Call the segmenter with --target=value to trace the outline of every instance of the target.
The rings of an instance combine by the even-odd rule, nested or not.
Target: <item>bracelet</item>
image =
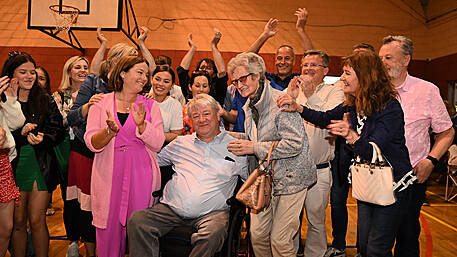
[[[434,166],[436,166],[438,163],[439,162],[437,158],[436,160],[436,158],[429,155],[425,158],[431,161]]]

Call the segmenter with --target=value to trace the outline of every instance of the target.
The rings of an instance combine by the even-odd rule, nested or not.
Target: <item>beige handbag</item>
[[[243,184],[239,190],[236,195],[236,199],[248,207],[251,208],[251,212],[256,213],[261,211],[265,208],[269,206],[271,200],[272,180],[274,171],[274,167],[275,161],[271,161],[271,154],[277,145],[279,141],[274,141],[271,146],[268,153],[267,158],[267,164],[265,168],[263,168],[262,164],[265,160],[259,162],[259,167],[254,170]]]
[[[352,197],[358,200],[383,206],[391,205],[396,201],[394,193],[394,183],[392,167],[384,161],[379,147],[374,142],[369,142],[373,147],[373,155],[371,163],[360,163],[360,158],[358,157],[356,164],[351,167],[352,185]]]

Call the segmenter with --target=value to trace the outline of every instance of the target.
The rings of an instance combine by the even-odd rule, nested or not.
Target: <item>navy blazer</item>
[[[410,162],[408,149],[405,144],[404,115],[400,104],[398,100],[394,99],[388,102],[384,110],[373,114],[366,119],[364,126],[360,135],[360,139],[356,141],[354,145],[350,145],[344,142],[344,150],[341,157],[346,159],[339,162],[343,163],[348,163],[347,158],[352,158],[355,156],[360,156],[362,160],[372,161],[373,147],[369,142],[375,142],[379,147],[383,155],[389,162],[393,169],[394,179],[397,183],[405,174],[412,170]],[[301,116],[307,121],[324,128],[329,125],[331,120],[342,120],[344,113],[349,113],[349,119],[352,129],[356,131],[357,115],[355,108],[351,106],[345,106],[343,103],[333,109],[325,112],[320,112],[304,107]],[[348,152],[353,154],[347,154]]]

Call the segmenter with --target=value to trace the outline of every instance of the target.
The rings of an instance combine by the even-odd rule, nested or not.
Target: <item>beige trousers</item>
[[[251,218],[250,235],[255,256],[268,257],[296,257],[297,250],[294,246],[293,241],[294,237],[297,233],[300,224],[299,217],[303,206],[307,191],[307,188],[297,193],[289,195],[272,196],[271,205],[263,211],[257,214],[251,214]]]
[[[332,182],[332,177],[330,167],[317,170],[317,183],[308,188],[308,190],[305,201],[305,208],[308,224],[308,228],[305,247],[304,255],[308,257],[323,257],[327,249],[327,239],[325,219],[325,211],[327,207],[329,199],[329,194]]]

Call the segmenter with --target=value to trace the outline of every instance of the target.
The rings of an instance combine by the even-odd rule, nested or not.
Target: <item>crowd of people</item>
[[[314,49],[305,29],[308,14],[306,9],[298,8],[296,28],[305,54],[299,56],[291,45],[280,45],[275,55],[276,72],[269,73],[263,59],[257,53],[266,41],[278,33],[278,20],[270,19],[257,39],[246,52],[238,54],[226,64],[218,48],[222,35],[216,28],[211,43],[213,58],[200,59],[194,71],[189,70],[197,48],[190,33],[187,39],[189,49],[174,73],[171,58],[161,55],[154,58],[145,45],[149,29],[143,27],[138,38],[140,55],[133,46],[123,43],[111,46],[104,61],[109,42],[98,29],[97,38],[101,44],[91,63],[83,56],[70,57],[63,67],[61,82],[57,91],[51,92],[50,79],[45,67],[37,65],[31,55],[21,52],[11,52],[3,66],[0,81],[0,257],[8,250],[16,257],[25,257],[29,252],[28,237],[36,257],[48,257],[49,237],[45,214],[53,191],[60,185],[63,202],[63,221],[69,242],[67,257],[79,257],[79,243],[85,243],[86,257],[99,256],[159,256],[159,239],[175,227],[189,225],[195,228],[190,256],[212,256],[221,249],[226,238],[229,215],[227,199],[233,196],[239,176],[244,180],[266,157],[273,142],[279,142],[271,154],[275,164],[271,202],[263,211],[250,213],[249,235],[255,256],[345,257],[348,218],[346,205],[349,189],[350,165],[357,162],[370,162],[377,145],[393,171],[395,203],[386,206],[357,200],[357,255],[362,257],[419,256],[419,213],[425,198],[426,181],[434,167],[453,141],[454,129],[438,88],[433,84],[407,74],[413,52],[413,42],[405,36],[386,36],[378,53],[370,44],[358,44],[342,59],[343,71],[339,81],[331,85],[323,81],[329,70],[330,59],[326,51]],[[325,216],[330,195],[333,242],[328,247]],[[301,225],[304,214],[308,223],[306,243],[302,245]],[[167,166],[174,174],[165,185],[161,178]],[[296,59],[301,62],[301,73],[291,73]],[[430,143],[429,129],[436,133],[434,144]]]

